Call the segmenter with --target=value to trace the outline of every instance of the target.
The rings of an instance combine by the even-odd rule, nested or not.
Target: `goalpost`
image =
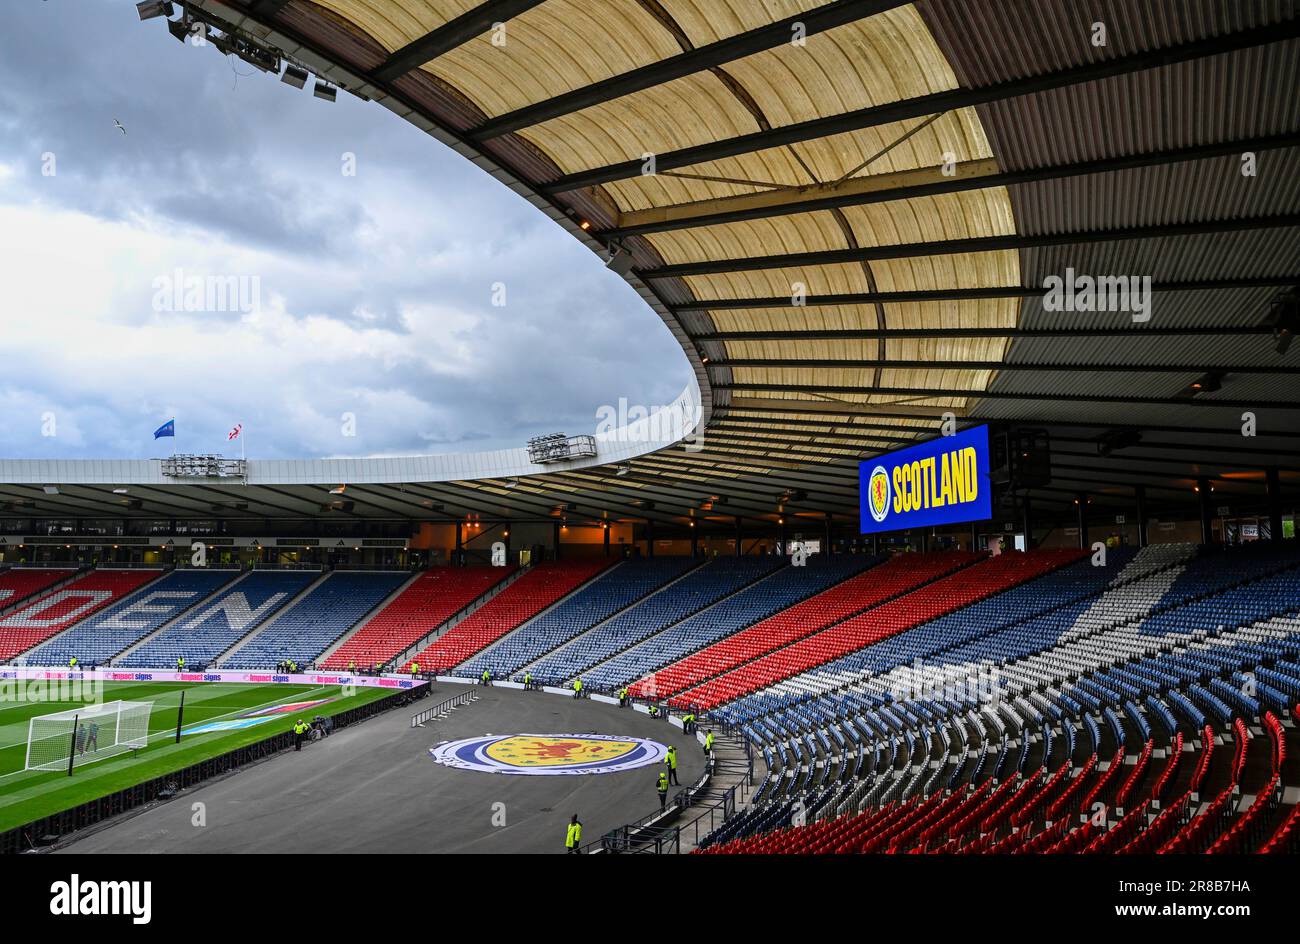
[[[152,702],[118,701],[87,705],[30,719],[25,770],[66,770],[111,757],[147,746]]]

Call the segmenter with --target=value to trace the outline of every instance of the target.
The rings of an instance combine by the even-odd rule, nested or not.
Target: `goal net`
[[[147,745],[152,702],[118,701],[87,705],[30,719],[25,768],[29,770],[66,770],[71,764],[75,767],[121,754],[129,750],[139,750]]]

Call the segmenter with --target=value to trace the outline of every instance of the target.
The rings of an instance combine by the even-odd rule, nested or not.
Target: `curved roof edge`
[[[128,460],[96,459],[0,459],[0,481],[12,484],[210,485],[217,481],[253,485],[418,483],[529,476],[619,463],[681,442],[701,427],[703,413],[698,389],[692,383],[672,402],[642,416],[638,408],[621,405],[621,414],[598,422],[595,434],[597,456],[540,465],[529,460],[526,447],[456,454],[397,457],[246,460],[246,478],[190,478],[163,475],[161,459]]]
[[[599,257],[608,249],[554,203],[454,132],[431,119],[428,115],[301,42],[219,0],[188,0],[188,6],[219,18],[277,48],[312,68],[317,75],[381,105],[449,147],[535,206]],[[677,318],[649,286],[632,271],[619,274],[661,319],[679,342],[692,370],[694,386],[693,397],[700,409],[697,428],[703,429],[711,420],[714,398],[709,375],[696,344]]]

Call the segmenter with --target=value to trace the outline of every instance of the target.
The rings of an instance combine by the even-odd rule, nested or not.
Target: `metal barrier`
[[[447,712],[464,704],[477,700],[478,696],[476,692],[471,689],[443,701],[438,704],[411,717],[410,727],[417,727]]]
[[[746,780],[742,780],[727,790],[717,803],[701,812],[690,825],[692,832],[692,845],[698,847],[701,838],[708,835],[732,817],[746,800],[750,784]]]
[[[626,854],[676,854],[680,852],[680,826],[649,826],[633,827],[630,823],[608,833],[601,840],[602,851],[609,853]]]

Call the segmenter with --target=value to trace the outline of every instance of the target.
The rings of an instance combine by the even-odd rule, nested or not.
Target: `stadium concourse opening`
[[[187,69],[215,51],[295,109],[383,108],[431,154],[463,157],[592,254],[581,262],[644,303],[680,346],[688,385],[660,406],[632,409],[614,388],[590,429],[532,431],[498,450],[409,456],[342,445],[284,456],[224,452],[0,458],[0,851],[694,854],[698,870],[746,854],[910,853],[956,888],[980,879],[964,855],[1262,855],[1221,878],[1279,874],[1266,856],[1300,852],[1300,347],[1300,11],[1294,3],[1116,0],[1097,12],[1064,0],[771,0],[148,0],[137,25]],[[1248,911],[1259,898],[1237,884],[1124,888],[1095,872],[1075,908],[1085,921],[1137,903]],[[547,417],[560,401],[528,372],[540,361],[493,334],[495,383]],[[332,411],[330,390],[286,393],[305,416]],[[1046,897],[1056,874],[1024,872],[1015,899]],[[213,171],[223,158],[197,147],[183,158]],[[106,739],[106,717],[131,721]]]

